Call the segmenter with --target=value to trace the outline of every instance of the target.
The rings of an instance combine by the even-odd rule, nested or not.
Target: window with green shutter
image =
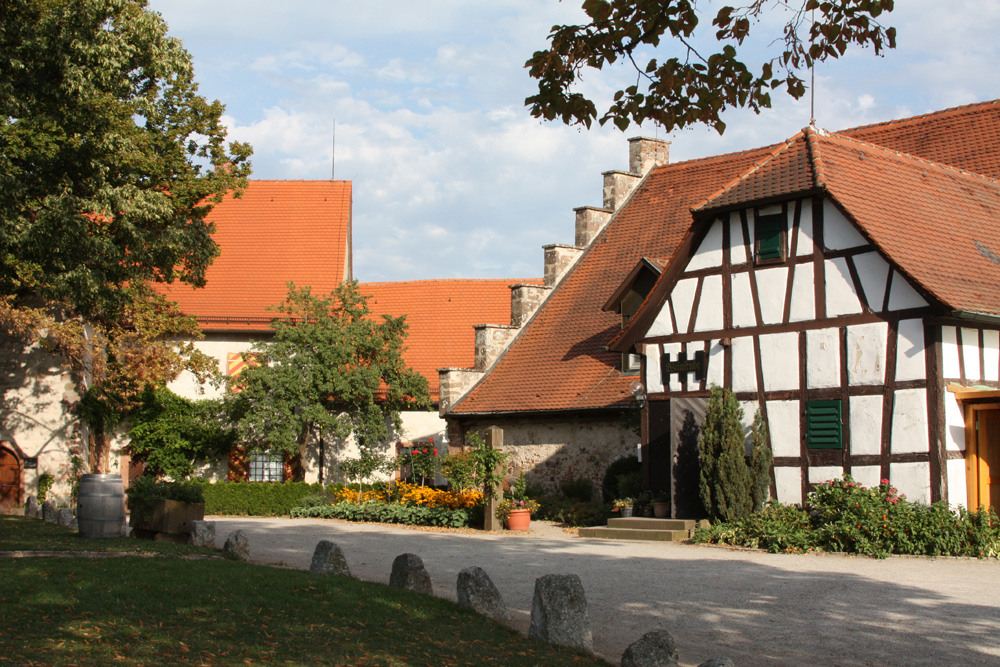
[[[784,215],[776,214],[758,217],[756,224],[756,258],[757,262],[766,261],[780,261],[784,259],[785,255],[786,220]]]
[[[806,430],[807,448],[812,449],[843,449],[842,405],[840,400],[814,400],[808,402],[806,406]]]

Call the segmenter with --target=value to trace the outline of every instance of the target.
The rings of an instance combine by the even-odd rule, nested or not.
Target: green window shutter
[[[782,260],[784,254],[783,249],[784,234],[786,230],[784,215],[770,215],[758,218],[756,225],[757,260]]]
[[[806,411],[806,429],[807,447],[811,449],[843,449],[842,420],[842,405],[840,400],[815,400],[807,402]]]

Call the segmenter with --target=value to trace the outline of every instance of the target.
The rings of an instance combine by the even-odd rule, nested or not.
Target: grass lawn
[[[116,544],[134,551],[170,552],[158,558],[0,558],[0,664],[21,666],[52,665],[367,665],[439,667],[466,665],[608,665],[588,655],[529,640],[514,631],[446,601],[377,584],[216,559],[189,560],[176,557],[186,553],[206,553],[206,549],[136,540],[83,541],[72,532],[35,519],[0,516],[0,550],[97,550],[116,550]]]

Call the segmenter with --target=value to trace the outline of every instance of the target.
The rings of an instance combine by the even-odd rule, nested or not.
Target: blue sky
[[[152,0],[149,5],[161,14],[192,55],[202,95],[225,102],[230,136],[254,145],[254,178],[321,179],[331,176],[332,126],[336,118],[336,178],[354,181],[354,274],[362,282],[438,278],[524,278],[541,276],[543,244],[573,242],[573,207],[601,204],[601,171],[627,168],[627,136],[656,136],[670,138],[672,162],[773,143],[790,136],[809,123],[809,102],[775,93],[774,108],[759,115],[739,110],[727,113],[725,135],[701,128],[666,135],[652,125],[621,132],[609,127],[588,130],[533,120],[522,102],[535,89],[522,63],[541,47],[552,24],[579,22],[581,0],[448,0],[345,2],[341,0],[232,1]],[[817,125],[834,130],[1000,97],[1000,45],[1000,0],[899,0],[884,22],[898,27],[898,48],[882,57],[860,50],[817,69]],[[625,67],[586,76],[583,91],[602,99],[636,76]],[[780,17],[769,16],[761,27],[773,27]],[[751,46],[748,59],[762,53]]]

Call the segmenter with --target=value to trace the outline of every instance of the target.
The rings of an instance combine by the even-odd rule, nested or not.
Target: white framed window
[[[250,458],[249,465],[248,481],[255,482],[280,482],[284,481],[284,466],[282,456],[267,452],[255,454]]]

